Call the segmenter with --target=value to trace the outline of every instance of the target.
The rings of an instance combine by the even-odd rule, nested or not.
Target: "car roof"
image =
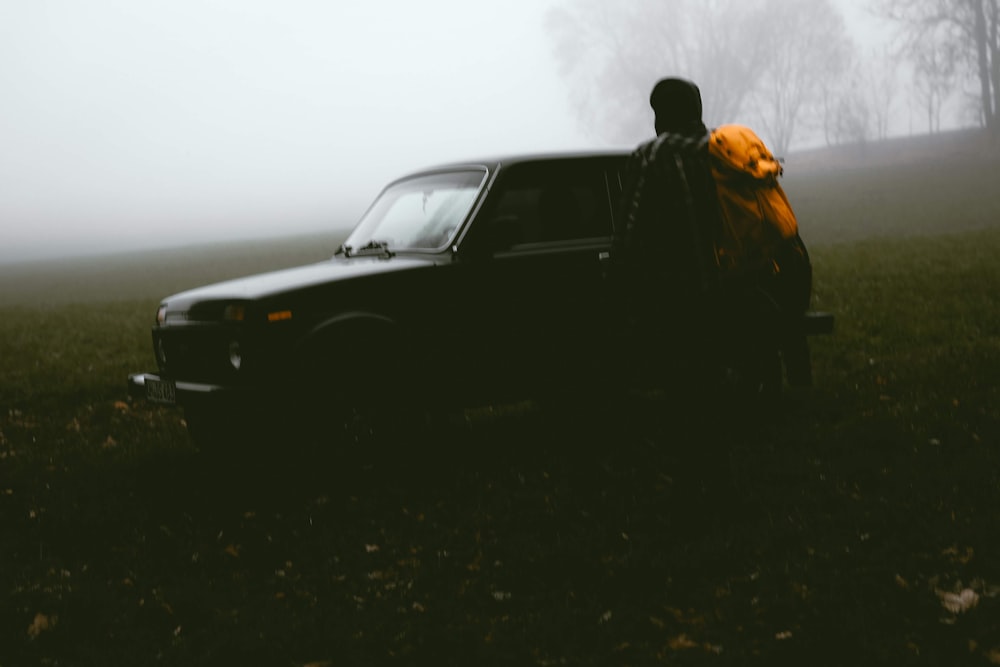
[[[517,164],[555,160],[579,160],[596,159],[619,160],[627,158],[632,151],[622,149],[602,149],[598,150],[587,150],[552,152],[526,153],[515,153],[482,158],[442,163],[413,171],[403,176],[405,178],[419,174],[474,167],[485,167],[492,171],[502,166],[505,167]]]

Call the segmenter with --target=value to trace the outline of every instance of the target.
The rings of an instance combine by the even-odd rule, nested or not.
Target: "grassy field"
[[[0,269],[0,665],[347,665],[391,662],[440,664],[927,665],[1000,664],[1000,401],[996,382],[1000,375],[1000,200],[996,153],[938,151],[897,170],[870,158],[825,172],[812,165],[796,174],[790,159],[786,186],[812,252],[816,275],[814,306],[837,313],[836,335],[813,340],[815,388],[785,396],[780,414],[768,420],[674,408],[654,396],[574,414],[549,414],[523,406],[469,414],[467,423],[392,459],[302,461],[283,457],[279,441],[263,456],[230,467],[206,462],[188,441],[180,412],[130,402],[123,387],[126,374],[152,367],[148,330],[160,296],[210,280],[323,258],[335,248],[304,240]]]

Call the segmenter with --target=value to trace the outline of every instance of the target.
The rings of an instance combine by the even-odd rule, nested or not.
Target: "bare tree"
[[[964,74],[979,85],[980,123],[995,133],[1000,133],[1000,18],[1000,0],[876,0],[876,6],[884,16],[896,21],[900,27],[909,54],[917,67],[936,71],[944,69],[939,57],[936,61],[928,53],[927,42],[936,41],[943,50],[939,55],[955,54],[956,64],[964,67]],[[931,94],[929,82],[924,80],[921,84],[924,97]]]
[[[873,50],[869,56],[862,65],[862,80],[867,93],[866,97],[874,125],[875,137],[880,140],[888,138],[890,129],[889,125],[892,114],[892,108],[896,99],[898,87],[898,61],[892,57],[891,51],[887,46],[877,50]]]
[[[822,106],[821,114],[823,134],[826,145],[864,142],[870,137],[872,113],[872,104],[865,79],[866,71],[857,63],[852,69],[849,75],[838,81],[836,86],[824,86],[821,96]]]
[[[846,36],[842,20],[828,0],[674,0],[633,0],[613,4],[605,0],[567,0],[549,14],[546,26],[555,39],[555,52],[584,125],[602,138],[617,142],[634,142],[650,134],[653,118],[646,99],[654,83],[663,76],[682,76],[694,80],[702,90],[707,125],[729,122],[758,123],[779,153],[787,150],[804,115],[820,107],[818,102],[819,80],[843,67]]]
[[[967,0],[972,14],[972,27],[973,39],[976,45],[976,68],[979,74],[981,93],[984,125],[996,133],[1000,133],[1000,66],[1000,0]]]
[[[626,3],[611,3],[606,0],[570,0],[550,12],[546,24],[555,41],[555,52],[584,125],[600,137],[615,142],[635,142],[651,133],[652,117],[647,95],[657,80],[665,76],[681,76],[694,80],[702,89],[706,122],[710,124],[734,119],[758,80],[769,46],[768,36],[760,34],[759,2],[740,0],[636,0]]]
[[[911,48],[914,61],[914,95],[926,113],[929,133],[939,132],[941,128],[941,111],[945,102],[956,87],[957,56],[953,41],[945,39],[931,39],[923,40]]]
[[[788,150],[801,123],[805,120],[818,116],[823,104],[824,91],[841,79],[850,65],[851,47],[842,16],[834,10],[829,0],[799,0],[793,4],[781,0],[766,0],[762,7],[762,15],[768,17],[768,27],[771,37],[763,71],[752,97],[761,128],[772,139],[774,151],[781,155]]]

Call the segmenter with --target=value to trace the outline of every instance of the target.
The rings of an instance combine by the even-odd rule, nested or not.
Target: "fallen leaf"
[[[37,613],[29,626],[27,632],[30,639],[34,640],[44,632],[48,631],[54,628],[58,621],[58,616],[54,615],[50,616],[41,613]]]
[[[685,633],[668,640],[668,646],[673,650],[681,650],[697,648],[699,645],[688,637]]]
[[[471,562],[466,565],[466,569],[471,572],[477,572],[480,570],[480,566],[482,557],[482,552],[477,552],[473,558]]]
[[[974,557],[974,549],[971,547],[966,547],[960,548],[956,545],[954,545],[942,550],[942,555],[947,556],[952,562],[956,562],[962,564],[968,564]]]
[[[979,595],[971,589],[967,588],[958,593],[954,593],[938,590],[936,592],[941,602],[945,609],[954,614],[959,614],[970,610],[978,604],[979,599]]]

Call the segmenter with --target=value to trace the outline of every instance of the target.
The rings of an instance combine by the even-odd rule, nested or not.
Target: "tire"
[[[359,351],[359,344],[313,345],[304,357],[295,383],[301,390],[296,401],[295,414],[307,446],[313,451],[368,458],[381,452],[397,454],[425,441],[431,434],[440,412],[426,388],[418,382],[419,374],[412,364],[392,365],[382,359],[388,350],[400,351],[406,348],[393,345],[384,333],[365,335],[368,352]],[[350,350],[351,358],[334,358],[338,350]]]
[[[368,469],[374,466],[381,470],[392,468],[402,470],[427,460],[427,452],[439,446],[441,429],[429,404],[396,387],[391,389],[374,382],[365,382],[360,385],[352,383],[350,391],[332,390],[318,393],[302,404],[306,412],[302,414],[303,436],[302,442],[310,459],[321,465],[347,470]],[[378,378],[384,381],[386,377],[379,374]]]

